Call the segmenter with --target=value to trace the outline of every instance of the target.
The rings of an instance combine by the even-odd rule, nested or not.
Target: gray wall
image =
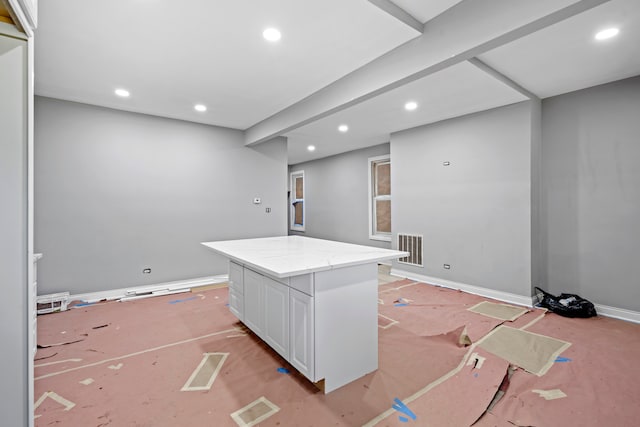
[[[286,235],[286,210],[287,172],[286,142],[281,139],[252,148],[244,147],[241,131],[119,111],[46,98],[36,97],[36,120],[35,161],[36,180],[35,249],[45,255],[38,265],[40,294],[64,291],[82,293],[200,277],[227,272],[223,259],[199,244],[203,241],[282,235]],[[254,197],[260,197],[263,203],[257,206],[252,203]],[[141,274],[145,266],[152,269],[152,274]],[[271,207],[271,213],[265,213],[265,207]]]
[[[27,296],[28,288],[27,268],[28,257],[27,230],[28,226],[27,201],[27,70],[26,66],[27,42],[0,35],[0,249],[0,288],[4,303],[0,313],[1,340],[3,346],[0,391],[3,397],[0,404],[3,426],[26,426],[30,416],[27,403],[30,398],[28,388],[28,360],[33,353],[28,344],[27,318],[32,315]]]
[[[543,100],[543,195],[542,214],[544,230],[543,252],[546,265],[544,279],[546,286],[554,293],[566,292],[578,294],[600,304],[640,311],[640,76],[617,82]]]
[[[534,295],[536,286],[541,286],[543,262],[542,261],[542,241],[541,208],[542,180],[541,176],[542,172],[542,103],[540,99],[535,99],[530,101],[531,113],[531,153],[530,157],[531,171],[531,229],[530,233],[531,243],[531,294]]]
[[[394,236],[399,232],[423,234],[425,238],[425,267],[419,268],[395,263],[394,268],[414,273],[526,296],[537,284],[553,293],[577,293],[599,304],[640,311],[640,263],[637,258],[640,251],[640,143],[640,80],[640,76],[539,101],[527,102],[441,122],[393,134],[391,140],[393,202],[392,223]],[[377,244],[368,239],[366,226],[368,222],[366,158],[386,153],[385,145],[293,166],[289,170],[305,170],[307,190],[307,235],[364,244]],[[345,220],[342,211],[355,212]],[[445,263],[452,265],[450,270],[442,269]]]
[[[398,233],[420,234],[424,235],[424,267],[413,267],[393,262],[395,268],[423,275],[525,296],[530,295],[531,283],[531,167],[532,115],[530,101],[445,121],[393,134],[391,138],[392,179],[392,225],[394,236]],[[443,268],[444,263],[452,265],[450,271]],[[450,166],[442,165],[449,160]]]
[[[305,191],[306,217],[305,232],[290,231],[290,234],[297,234],[312,237],[386,248],[390,248],[390,243],[369,239],[368,188],[368,158],[390,153],[388,143],[318,160],[299,164],[290,167],[290,172],[304,170],[305,178]]]

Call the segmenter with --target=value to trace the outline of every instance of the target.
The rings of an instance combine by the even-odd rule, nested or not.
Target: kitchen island
[[[408,256],[406,252],[297,236],[274,237],[201,243],[229,259],[229,308],[235,316],[307,378],[328,393],[378,368],[378,278],[378,262]]]

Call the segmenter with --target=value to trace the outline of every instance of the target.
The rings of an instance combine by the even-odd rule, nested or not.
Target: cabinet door
[[[264,296],[265,318],[265,341],[285,359],[289,359],[289,288],[285,285],[267,277],[264,277]]]
[[[251,329],[255,334],[264,339],[264,296],[263,276],[249,269],[244,269],[244,324]]]
[[[290,289],[289,306],[290,304],[290,355],[289,362],[300,372],[311,381],[316,382],[315,373],[315,347],[314,324],[314,298],[294,289]]]
[[[244,300],[243,295],[239,294],[235,289],[229,288],[229,308],[232,314],[234,314],[240,321],[244,321]]]
[[[244,294],[243,267],[238,264],[233,262],[229,262],[229,288],[235,291],[240,294]]]

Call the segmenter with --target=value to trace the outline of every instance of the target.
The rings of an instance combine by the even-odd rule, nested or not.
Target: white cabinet
[[[244,314],[243,316],[244,304],[243,295],[238,294],[230,289],[229,294],[229,309],[240,321],[244,321]]]
[[[307,290],[312,289],[313,275],[295,280],[289,286],[289,279],[276,279],[242,266],[234,262],[229,263],[229,307],[232,313],[259,337],[310,380],[315,382],[314,355],[314,314],[313,297],[297,290],[293,286]]]
[[[255,271],[245,268],[244,271],[244,324],[248,327],[257,335],[264,340],[264,295],[263,276]]]
[[[377,264],[372,263],[292,275],[288,277],[278,277],[263,271],[256,271],[254,265],[244,266],[237,259],[229,263],[229,308],[247,327],[309,380],[319,385],[328,393],[377,369],[378,363],[378,336],[377,313],[378,299]]]
[[[229,306],[230,310],[240,321],[244,321],[244,291],[243,268],[241,265],[231,262],[230,261],[229,268]]]
[[[244,302],[244,307],[235,310],[243,312],[244,324],[268,344],[284,358],[289,360],[289,287],[282,283],[245,267],[243,271],[244,285],[244,292],[242,300],[238,299],[237,304]],[[232,298],[239,298],[230,290],[230,309],[234,312]]]
[[[314,298],[295,289],[290,289],[289,298],[289,306],[290,320],[289,324],[290,354],[289,362],[300,372],[312,381],[316,382],[315,372],[314,349]]]
[[[238,299],[229,303],[234,313],[241,312],[244,324],[277,351],[293,366],[314,383],[321,382],[324,392],[328,393],[377,369],[378,365],[378,262],[408,256],[406,252],[296,236],[279,236],[266,238],[246,239],[201,243],[217,253],[229,258],[233,265],[243,265],[244,293],[230,289],[230,297]]]
[[[289,309],[289,287],[270,278],[263,276],[264,306],[264,340],[285,359],[289,360],[289,318],[290,314]]]

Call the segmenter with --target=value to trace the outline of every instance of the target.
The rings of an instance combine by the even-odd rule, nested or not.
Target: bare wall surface
[[[543,100],[543,200],[542,213],[544,232],[543,252],[545,265],[544,285],[553,293],[576,293],[597,303],[640,312],[640,257],[640,142],[640,76]]]
[[[289,232],[305,236],[385,248],[391,248],[391,243],[369,239],[368,192],[368,158],[389,154],[389,143],[309,162],[303,163],[290,167],[290,172],[304,170],[306,215],[305,232]],[[392,158],[392,170],[394,165]]]
[[[513,105],[445,121],[393,134],[391,140],[393,208],[392,221],[394,233],[422,234],[424,238],[424,267],[415,267],[394,263],[394,267],[418,274],[525,296],[530,295],[531,283],[531,195],[530,187],[531,147],[531,106],[528,102]],[[444,269],[444,264],[449,264],[451,269]]]
[[[286,195],[287,175],[286,142],[282,139],[252,148],[245,147],[239,131],[113,110],[46,98],[36,97],[35,180],[35,249],[45,255],[39,266],[39,294],[66,291],[76,293],[98,291],[227,273],[225,260],[199,244],[204,241],[282,235],[286,234]],[[263,204],[253,204],[254,197],[260,197]],[[143,274],[143,268],[151,268],[151,274]]]

